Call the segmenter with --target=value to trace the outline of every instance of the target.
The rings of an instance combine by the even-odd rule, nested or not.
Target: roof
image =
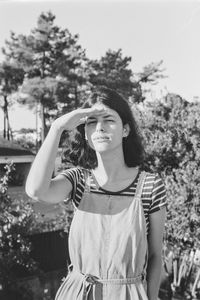
[[[17,156],[31,155],[35,155],[29,150],[24,148],[17,143],[16,142],[7,140],[0,136],[0,156],[12,156],[19,155]]]

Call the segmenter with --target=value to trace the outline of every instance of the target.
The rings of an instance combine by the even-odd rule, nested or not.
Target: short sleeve
[[[82,171],[78,168],[71,168],[69,169],[68,169],[59,173],[59,175],[63,175],[64,176],[71,182],[72,186],[72,190],[71,195],[72,199],[74,199],[74,196],[77,189],[78,182],[80,182],[81,172]]]
[[[152,199],[149,211],[150,214],[155,212],[167,206],[166,198],[166,191],[165,186],[162,179],[161,178],[158,174],[156,174],[153,186],[152,195]]]

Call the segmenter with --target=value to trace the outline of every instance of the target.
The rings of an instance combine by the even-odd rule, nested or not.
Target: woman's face
[[[122,121],[118,113],[114,110],[102,104],[95,104],[95,106],[104,107],[105,113],[101,115],[94,115],[87,118],[85,125],[85,135],[90,147],[96,151],[101,152],[113,150],[118,147],[122,147],[122,140],[124,136],[124,129],[126,130],[128,129],[123,127]]]

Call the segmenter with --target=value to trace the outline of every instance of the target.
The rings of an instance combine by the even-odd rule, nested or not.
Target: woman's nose
[[[102,122],[97,122],[96,127],[96,131],[104,131],[104,127]]]

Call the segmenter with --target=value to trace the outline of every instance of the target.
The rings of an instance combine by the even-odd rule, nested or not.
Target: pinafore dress
[[[55,300],[148,300],[146,293],[146,283],[147,251],[147,241],[146,222],[143,210],[141,198],[142,190],[145,178],[145,172],[140,173],[135,196],[96,194],[90,191],[90,177],[87,175],[84,194],[82,199],[74,214],[70,229],[69,238],[69,251],[71,262],[67,276],[57,292]]]

